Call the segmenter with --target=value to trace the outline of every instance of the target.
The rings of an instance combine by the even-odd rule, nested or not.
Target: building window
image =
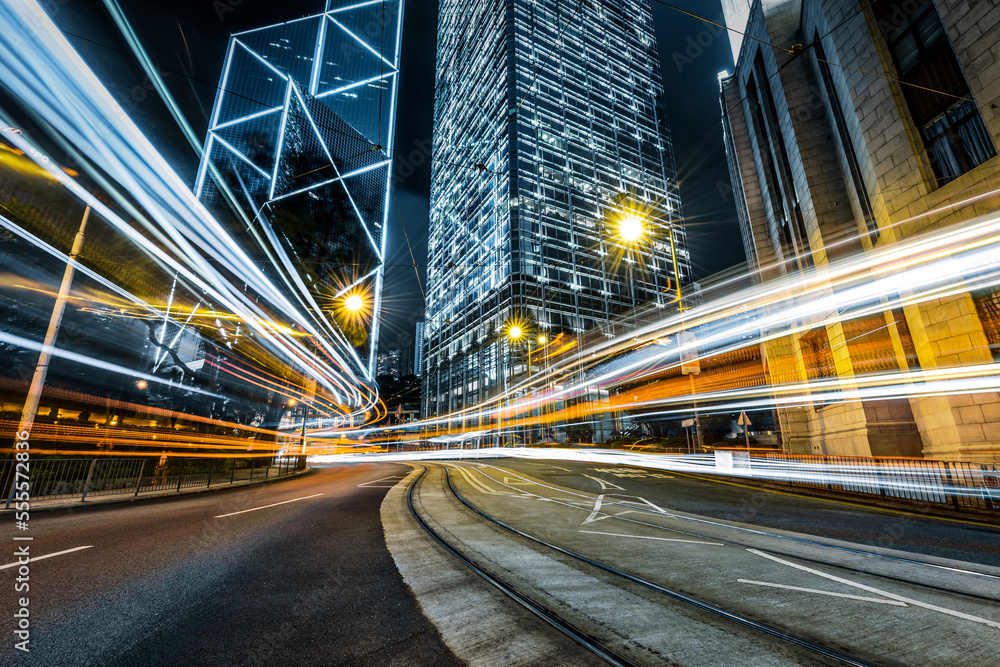
[[[927,2],[910,14],[901,11],[896,3],[875,3],[871,5],[880,31],[890,50],[901,81],[904,96],[915,123],[920,131],[939,184],[947,183],[996,155],[995,147],[987,132],[955,53],[933,2]]]
[[[832,110],[832,120],[842,144],[850,175],[869,236],[873,247],[880,237],[880,233],[871,204],[870,196],[862,176],[854,144],[847,130],[846,123],[832,76],[829,63],[817,32],[814,42],[817,56],[817,60],[827,97]]]
[[[995,156],[994,148],[975,103],[969,100],[957,103],[922,129],[923,138],[935,169],[944,184]]]
[[[782,250],[797,259],[803,268],[812,266],[812,257],[801,209],[794,187],[792,172],[774,100],[762,55],[758,52],[754,65],[753,73],[746,82],[747,98],[751,113],[751,125],[754,130],[775,221],[781,235]]]
[[[826,327],[818,327],[802,334],[799,340],[805,370],[807,377],[810,381],[833,377],[837,375],[834,358],[832,352]]]

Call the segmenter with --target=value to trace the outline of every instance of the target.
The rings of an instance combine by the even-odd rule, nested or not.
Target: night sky
[[[653,11],[684,210],[696,279],[744,261],[723,147],[717,76],[720,71],[734,69],[728,37],[722,30],[653,0]],[[423,318],[424,302],[413,265],[418,264],[419,284],[426,290],[426,259],[430,174],[429,147],[432,134],[436,23],[436,0],[407,0],[405,11],[394,163],[395,201],[391,201],[380,348],[384,351],[413,343],[414,323]],[[207,116],[215,97],[229,34],[320,12],[323,0],[289,0],[279,3],[261,0],[180,0],[160,4],[137,0],[121,1],[156,63],[174,73],[165,79],[200,137],[207,132]],[[183,176],[192,182],[196,162],[183,143],[170,138],[162,150]],[[720,0],[672,0],[674,6],[721,23]],[[103,10],[92,0],[66,4],[62,20],[78,9],[81,15]],[[94,37],[105,46],[93,47],[107,51],[108,33]]]

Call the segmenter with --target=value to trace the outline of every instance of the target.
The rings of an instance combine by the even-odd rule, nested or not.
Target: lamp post
[[[30,385],[17,432],[30,432],[34,422],[40,401],[41,395],[46,379],[52,354],[59,331],[74,276],[77,260],[82,250],[85,232],[91,209],[87,204],[69,255],[60,287],[55,302],[33,376]]]
[[[300,453],[301,457],[306,455],[306,405],[303,401],[301,410],[302,416],[302,421],[300,441],[301,446]],[[292,409],[299,402],[294,399],[289,399],[288,406]],[[294,442],[293,438],[292,442]]]
[[[514,376],[514,367],[512,351],[513,346],[521,340],[525,336],[525,332],[521,325],[514,323],[508,327],[508,354],[506,355],[509,361],[511,375]],[[512,399],[509,396],[505,396],[504,404],[508,402]],[[505,394],[507,393],[505,386]]]

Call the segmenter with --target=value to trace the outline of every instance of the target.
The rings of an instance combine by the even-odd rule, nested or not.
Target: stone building
[[[731,32],[736,70],[720,77],[725,139],[750,271],[758,283],[800,270],[818,269],[839,257],[868,252],[922,233],[958,225],[1000,208],[1000,110],[1000,7],[995,2],[891,0],[874,3],[852,0],[726,0],[723,5]],[[836,321],[762,345],[771,383],[814,381],[828,376],[848,379],[866,373],[993,363],[1000,341],[997,294],[989,290],[969,291],[859,319],[830,312]],[[1000,458],[1000,394],[978,394],[830,403],[778,410],[784,449],[801,452],[995,461]]]

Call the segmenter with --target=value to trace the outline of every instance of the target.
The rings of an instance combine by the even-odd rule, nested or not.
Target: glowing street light
[[[620,218],[618,233],[622,240],[628,243],[634,243],[640,240],[646,232],[645,226],[642,220],[638,215],[631,213],[626,213]]]
[[[511,340],[518,341],[520,340],[523,334],[522,328],[518,325],[512,325],[509,330],[509,337]]]
[[[348,296],[345,303],[347,310],[353,313],[356,313],[364,307],[364,299],[358,294],[353,294]]]
[[[140,380],[136,382],[136,387],[141,390],[144,390],[148,387],[148,383],[144,380]]]

